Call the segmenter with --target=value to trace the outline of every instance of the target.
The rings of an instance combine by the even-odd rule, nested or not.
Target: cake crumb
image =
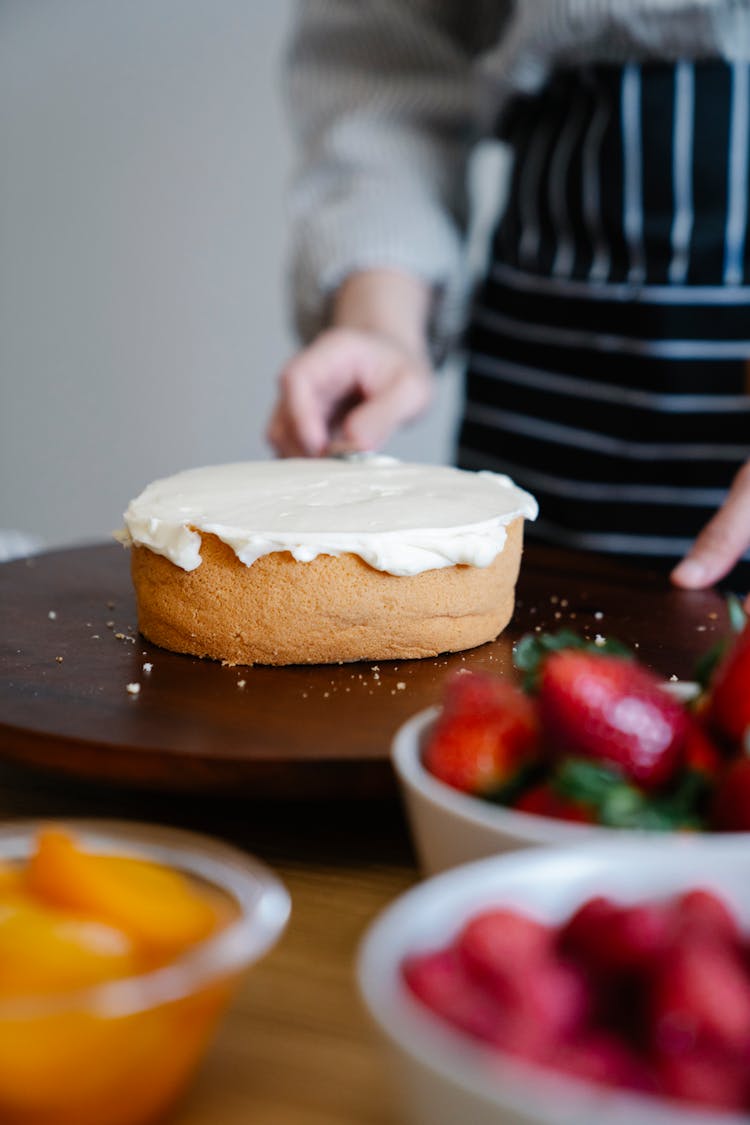
[[[669,678],[669,682],[675,683],[680,681],[676,674],[672,674]]]
[[[136,696],[140,693],[141,689],[141,685],[136,682],[126,684],[126,690],[131,696]]]
[[[708,614],[709,621],[710,620],[716,620],[718,619],[718,615],[716,612],[712,612]]]
[[[594,643],[598,648],[606,644],[606,638],[600,634],[597,633],[594,638]]]
[[[243,689],[246,685],[246,681],[243,679],[237,681],[237,686],[239,689]]]
[[[90,639],[100,639],[100,635],[98,634],[92,634]]]
[[[115,607],[115,602],[111,600],[108,600],[106,604],[108,609],[114,609]]]
[[[596,611],[593,615],[595,620],[602,620],[604,615],[602,611]]]
[[[153,665],[151,662],[144,662],[142,667],[144,672],[148,674],[152,671]]]
[[[48,618],[51,620],[56,620],[57,616],[57,615],[56,611],[52,610],[51,609],[48,613]]]
[[[551,595],[550,598],[550,602],[553,604],[557,604],[560,598],[556,595]]]
[[[705,625],[699,625],[697,626],[696,627],[696,631],[702,632],[707,631],[707,626]]]
[[[554,619],[556,620],[560,620],[562,616],[562,614],[559,610],[554,613]]]
[[[380,670],[378,665],[374,665],[370,668],[373,673],[377,673]]]
[[[406,683],[402,681],[396,684],[396,689],[399,690],[405,690],[406,688]]]
[[[109,620],[105,622],[106,627],[111,629],[114,628],[115,623],[113,620]]]
[[[568,598],[565,598],[561,599],[560,604],[562,608],[566,608],[569,604]]]
[[[62,655],[59,655],[55,657],[56,662],[61,663],[62,663],[64,659]]]
[[[327,691],[323,693],[323,697],[325,698],[329,698],[329,694],[331,694]]]

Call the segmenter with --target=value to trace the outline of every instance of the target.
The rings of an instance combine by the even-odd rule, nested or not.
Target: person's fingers
[[[300,443],[296,434],[296,429],[288,414],[284,400],[280,399],[274,410],[266,430],[266,438],[273,449],[280,457],[295,457],[309,455]]]
[[[305,455],[316,456],[324,452],[341,415],[341,404],[359,399],[358,390],[361,369],[366,365],[368,357],[356,335],[350,332],[333,330],[325,333],[288,363],[280,374],[280,399],[282,452],[287,456],[290,446]],[[275,440],[279,435],[278,427],[270,427],[272,444],[279,448]]]
[[[406,356],[389,342],[350,329],[334,329],[325,333],[290,361],[280,375],[279,399],[267,430],[268,440],[282,456],[317,456],[341,448],[351,451],[372,449],[382,444],[397,426],[418,414],[430,401],[432,385],[428,368]]]
[[[686,588],[704,588],[717,582],[729,572],[750,545],[750,461],[737,473],[725,502],[717,513],[701,531],[687,555],[672,572],[671,578],[675,585]]]
[[[381,446],[401,424],[411,420],[427,407],[432,396],[432,384],[428,375],[417,370],[404,366],[394,373],[382,389],[364,388],[364,402],[352,409],[340,426],[340,439],[355,449],[372,450]]]

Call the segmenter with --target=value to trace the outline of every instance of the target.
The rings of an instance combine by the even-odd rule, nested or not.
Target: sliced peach
[[[25,879],[24,870],[20,864],[17,865],[12,863],[0,861],[0,902],[9,895],[15,895],[23,892],[24,883]]]
[[[128,934],[148,958],[160,959],[205,938],[217,927],[217,915],[211,904],[194,889],[186,877],[175,871],[147,861],[128,857],[92,854],[81,849],[66,832],[52,827],[39,832],[36,852],[30,859],[27,874],[27,887],[40,901],[120,928]]]
[[[100,922],[68,917],[55,910],[21,900],[6,899],[0,906],[0,999],[31,994],[47,994],[82,988],[131,974],[137,968],[132,942],[126,934]]]

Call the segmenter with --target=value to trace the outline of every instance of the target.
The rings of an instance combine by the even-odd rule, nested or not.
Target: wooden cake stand
[[[570,627],[589,636],[612,636],[637,647],[639,657],[665,677],[691,678],[696,657],[728,629],[724,600],[716,591],[691,593],[670,589],[666,578],[575,553],[529,546],[524,555],[514,622],[497,641],[461,654],[413,661],[286,667],[231,667],[154,648],[138,634],[127,552],[117,545],[101,545],[54,552],[0,565],[0,758],[62,775],[132,786],[265,797],[301,798],[383,796],[395,790],[388,754],[393,733],[408,716],[439,701],[445,677],[460,667],[512,674],[512,643],[529,629]]]

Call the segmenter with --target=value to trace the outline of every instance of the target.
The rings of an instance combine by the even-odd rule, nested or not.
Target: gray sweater
[[[300,155],[291,196],[294,302],[299,333],[307,340],[324,325],[329,296],[350,272],[373,267],[400,268],[426,280],[440,296],[437,331],[450,336],[458,324],[465,285],[463,250],[467,217],[467,168],[473,146],[490,131],[499,111],[515,93],[537,91],[555,68],[578,64],[716,57],[732,60],[750,58],[750,0],[516,0],[301,0],[287,63],[287,91]]]

